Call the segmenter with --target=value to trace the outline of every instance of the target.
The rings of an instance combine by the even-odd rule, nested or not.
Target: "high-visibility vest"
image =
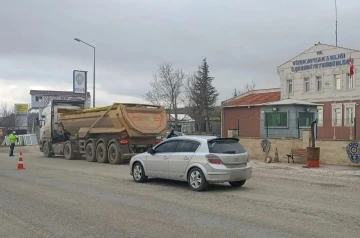
[[[17,136],[13,134],[11,134],[10,133],[9,138],[10,143],[15,143],[17,140]]]

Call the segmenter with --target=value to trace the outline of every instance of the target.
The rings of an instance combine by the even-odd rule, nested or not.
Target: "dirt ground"
[[[253,162],[253,177],[241,188],[235,189],[227,184],[211,185],[208,191],[201,193],[189,191],[187,183],[156,179],[151,179],[143,184],[134,183],[129,173],[129,166],[92,163],[82,160],[68,161],[60,157],[46,158],[39,152],[37,146],[15,149],[17,156],[19,151],[23,152],[25,170],[16,171],[17,157],[8,157],[8,148],[0,148],[0,237],[20,238],[25,237],[147,237],[262,237],[347,237],[359,237],[360,223],[359,224],[360,167],[323,166],[317,169],[306,169],[300,164],[267,164],[257,161]]]

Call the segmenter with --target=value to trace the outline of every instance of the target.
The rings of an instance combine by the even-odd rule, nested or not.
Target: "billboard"
[[[28,112],[28,104],[15,104],[14,106],[15,110],[15,114],[27,114]]]
[[[87,71],[74,70],[73,73],[73,93],[85,94],[87,91]]]

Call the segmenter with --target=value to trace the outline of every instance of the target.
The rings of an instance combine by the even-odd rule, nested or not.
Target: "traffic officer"
[[[18,136],[17,138],[16,133],[14,130],[9,136],[10,145],[10,149],[9,156],[14,156],[13,151],[14,153],[15,144],[18,140]]]

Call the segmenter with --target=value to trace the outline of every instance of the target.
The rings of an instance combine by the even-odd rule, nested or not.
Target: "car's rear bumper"
[[[252,167],[248,162],[245,167],[239,168],[216,168],[212,167],[208,170],[206,174],[206,178],[209,183],[214,183],[227,182],[238,181],[247,180],[251,178],[252,174]]]

